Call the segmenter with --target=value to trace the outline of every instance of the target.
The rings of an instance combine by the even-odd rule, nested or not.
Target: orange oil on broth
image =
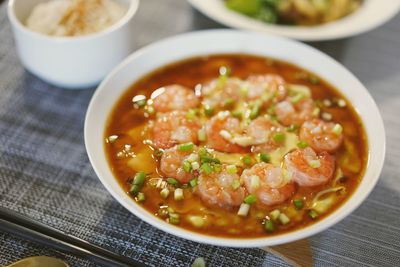
[[[127,90],[117,102],[109,117],[104,136],[119,135],[118,139],[111,144],[105,144],[105,149],[108,161],[113,173],[127,193],[131,187],[130,182],[137,170],[151,173],[150,177],[163,177],[158,168],[158,163],[149,146],[143,143],[143,139],[150,139],[149,134],[141,135],[148,119],[143,116],[143,110],[133,109],[132,98],[137,95],[142,94],[148,98],[155,89],[171,84],[179,84],[192,89],[198,84],[217,78],[220,66],[225,66],[231,69],[232,76],[245,79],[250,75],[272,73],[279,74],[289,83],[302,84],[308,86],[312,91],[313,100],[319,100],[336,98],[345,99],[334,88],[318,77],[318,84],[307,78],[316,76],[300,68],[285,62],[248,55],[214,55],[214,56],[194,58],[172,64],[159,69],[140,79]],[[253,204],[247,217],[238,217],[236,208],[232,210],[226,210],[216,207],[209,207],[202,203],[200,199],[189,190],[184,190],[184,200],[175,202],[172,191],[167,199],[160,198],[160,190],[145,184],[141,191],[145,194],[146,199],[141,205],[149,212],[156,215],[160,206],[168,205],[181,215],[179,226],[193,231],[214,236],[220,236],[238,238],[262,237],[279,234],[300,229],[320,220],[331,213],[346,201],[358,185],[363,174],[367,161],[367,143],[365,134],[361,121],[347,100],[347,107],[323,107],[322,110],[331,113],[334,121],[343,125],[345,139],[352,147],[356,156],[336,164],[343,168],[345,178],[338,184],[346,188],[346,193],[338,197],[338,201],[316,219],[311,219],[307,214],[307,210],[297,211],[291,201],[300,197],[304,198],[308,203],[319,191],[329,188],[332,184],[310,188],[298,187],[294,196],[282,204],[269,207]],[[266,233],[261,223],[264,215],[277,208],[286,213],[290,214],[297,213],[288,225],[281,226],[271,233]],[[127,166],[129,158],[120,159],[116,155],[126,144],[130,144],[135,155],[141,157],[140,169],[136,169]],[[187,215],[206,215],[211,223],[201,228],[195,227],[183,218]],[[345,153],[347,146],[343,145],[335,155],[338,160]],[[352,166],[359,169],[355,174],[343,165]]]

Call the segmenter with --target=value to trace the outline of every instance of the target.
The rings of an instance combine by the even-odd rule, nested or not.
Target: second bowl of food
[[[181,35],[158,42],[131,55],[104,80],[95,93],[88,109],[85,125],[85,143],[90,160],[99,178],[110,193],[129,211],[157,228],[180,237],[208,244],[237,247],[251,247],[268,246],[290,242],[318,233],[338,222],[359,206],[376,184],[383,164],[385,149],[385,137],[383,125],[378,109],[365,87],[346,69],[328,56],[306,45],[281,38],[231,30],[214,30]]]

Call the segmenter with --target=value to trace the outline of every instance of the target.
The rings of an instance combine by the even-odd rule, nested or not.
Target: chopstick
[[[16,212],[0,207],[0,230],[43,245],[55,248],[61,251],[73,254],[90,260],[104,266],[134,266],[141,267],[146,265],[137,261],[115,253],[71,235],[68,235],[58,230],[24,216]]]

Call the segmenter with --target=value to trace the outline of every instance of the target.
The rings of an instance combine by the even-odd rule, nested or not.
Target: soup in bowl
[[[357,207],[372,189],[378,178],[383,163],[385,142],[383,124],[376,106],[366,90],[356,78],[332,59],[309,47],[292,41],[250,33],[222,30],[187,34],[162,41],[132,55],[108,76],[99,87],[92,100],[88,110],[85,128],[85,140],[90,160],[99,178],[114,197],[129,210],[150,224],[178,236],[210,244],[239,247],[269,246],[297,240],[324,230],[346,216]]]

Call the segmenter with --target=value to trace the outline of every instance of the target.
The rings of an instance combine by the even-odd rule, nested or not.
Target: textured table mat
[[[209,266],[287,266],[283,261],[258,249],[231,249],[204,245],[177,238],[156,229],[130,214],[110,196],[97,178],[91,167],[85,152],[83,136],[83,126],[86,109],[94,90],[67,91],[50,86],[25,71],[18,61],[3,3],[0,7],[0,205],[95,244],[143,262],[151,266],[187,266],[197,257],[201,256],[205,258]],[[399,166],[400,148],[400,15],[381,28],[354,38],[313,44],[318,48],[334,57],[352,71],[368,88],[376,101],[384,118],[388,140],[386,162],[378,185],[361,207],[340,223],[326,231],[311,238],[311,244],[316,266],[400,266],[400,171]],[[136,20],[137,48],[167,36],[196,29],[222,27],[196,12],[183,0],[143,0]],[[24,256],[37,255],[56,255],[67,260],[73,266],[95,266],[91,262],[68,255],[5,234],[0,232],[0,265],[4,265]]]

